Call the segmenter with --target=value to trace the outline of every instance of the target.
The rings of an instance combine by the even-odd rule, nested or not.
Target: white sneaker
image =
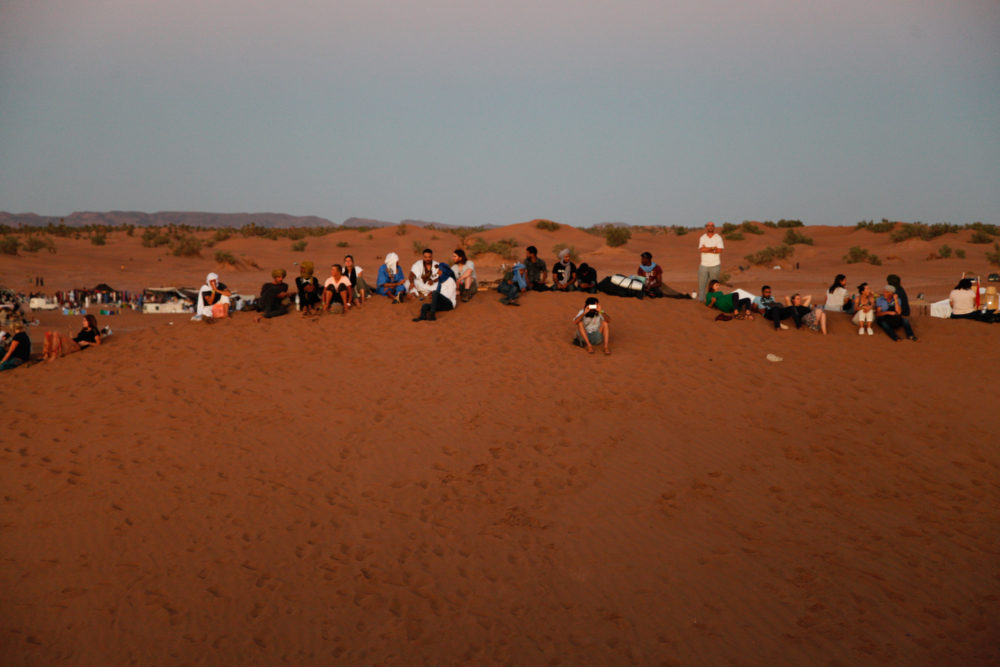
[[[865,329],[864,327],[860,327],[858,331],[859,336],[860,335],[864,335],[865,331]]]
[[[867,330],[867,334],[869,335],[873,335],[873,329],[869,328]]]

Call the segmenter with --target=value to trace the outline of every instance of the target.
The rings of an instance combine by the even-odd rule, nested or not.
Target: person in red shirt
[[[644,287],[645,296],[656,298],[664,296],[661,289],[663,284],[662,273],[662,268],[652,260],[652,255],[648,252],[641,253],[641,262],[638,271],[638,276],[647,278]]]

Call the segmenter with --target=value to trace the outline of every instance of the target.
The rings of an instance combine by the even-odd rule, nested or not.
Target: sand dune
[[[412,323],[417,306],[374,301],[357,312],[308,320],[292,316],[256,324],[245,313],[210,327],[179,315],[102,317],[117,333],[97,349],[0,375],[0,400],[5,409],[0,461],[4,664],[667,664],[996,664],[1000,659],[1000,462],[989,382],[997,357],[997,326],[914,317],[920,344],[857,336],[844,315],[825,338],[807,331],[772,332],[763,322],[719,322],[691,301],[601,299],[613,317],[613,356],[588,355],[568,344],[581,295],[528,294],[521,308],[504,308],[489,291],[432,323]],[[874,282],[899,272],[910,291],[943,296],[964,268],[986,269],[971,243],[968,260],[925,261],[925,247],[900,248],[867,231],[808,229],[817,242],[799,268],[736,270],[737,257],[781,239],[784,229],[732,245],[725,265],[742,286],[770,281],[778,291],[823,289],[850,244],[900,259],[843,271]],[[2,260],[3,279],[44,268],[47,286],[68,287],[84,281],[196,284],[214,263],[169,257],[113,234],[105,248],[60,243],[57,255]],[[549,233],[526,224],[482,232],[486,240],[512,237],[546,251],[559,241],[573,246],[602,270],[632,270],[638,252],[650,247],[677,289],[694,288],[692,236],[637,233],[625,248],[608,249],[599,238],[571,228]],[[399,236],[391,228],[311,239],[306,253],[290,253],[287,242],[235,239],[219,244],[254,257],[263,269],[307,259],[333,261],[349,249],[371,271],[384,253],[424,240],[443,254],[455,237],[428,229]],[[262,269],[223,276],[248,293],[266,279]],[[40,328],[75,328],[77,319],[45,313]]]

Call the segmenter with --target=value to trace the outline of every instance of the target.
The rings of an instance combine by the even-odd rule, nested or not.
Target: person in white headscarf
[[[399,259],[396,253],[387,253],[384,263],[379,268],[376,286],[376,293],[392,299],[393,303],[399,303],[405,298],[406,290],[406,280],[402,270],[398,265]]]
[[[558,261],[553,264],[552,275],[552,290],[568,292],[576,290],[575,284],[577,277],[576,273],[577,269],[576,265],[570,259],[571,254],[569,249],[563,248],[558,254]]]
[[[199,289],[196,313],[195,318],[224,318],[229,316],[229,311],[231,292],[225,285],[220,282],[218,274],[210,272],[206,277],[206,284]]]

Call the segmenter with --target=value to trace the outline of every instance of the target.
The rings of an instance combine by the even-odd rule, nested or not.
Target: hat
[[[890,284],[886,284],[883,289],[883,291],[895,294],[896,292],[896,288]]]

